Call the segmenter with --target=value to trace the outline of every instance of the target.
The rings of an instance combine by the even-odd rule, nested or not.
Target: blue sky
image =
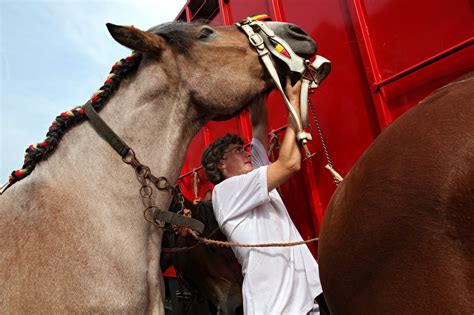
[[[130,54],[130,50],[117,44],[109,34],[105,26],[107,22],[124,25],[132,25],[145,30],[155,25],[175,19],[186,0],[54,0],[0,0],[0,54],[1,58],[0,79],[0,185],[4,183],[11,171],[21,168],[24,152],[28,145],[44,141],[47,130],[54,118],[62,112],[83,104],[101,86],[114,62]]]

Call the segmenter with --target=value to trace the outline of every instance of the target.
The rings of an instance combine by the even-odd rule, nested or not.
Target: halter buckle
[[[262,37],[257,33],[254,33],[248,36],[249,40],[253,46],[257,47],[263,44],[264,42]]]

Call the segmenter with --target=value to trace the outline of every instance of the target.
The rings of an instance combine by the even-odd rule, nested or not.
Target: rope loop
[[[279,150],[281,146],[281,143],[279,138],[274,129],[270,133],[270,137],[268,150],[267,154],[270,158],[270,159],[273,163],[275,160],[275,156],[274,149]]]

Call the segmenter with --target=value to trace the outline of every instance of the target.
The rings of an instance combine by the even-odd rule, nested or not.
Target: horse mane
[[[65,132],[74,126],[87,119],[81,105],[58,115],[51,125],[44,141],[30,146],[25,151],[24,163],[21,169],[15,170],[10,174],[8,181],[9,186],[31,174],[39,162],[48,158],[55,150]],[[90,99],[91,104],[96,111],[100,111],[108,98],[119,86],[122,78],[138,68],[142,55],[140,52],[135,52],[130,56],[122,59],[114,64],[104,84]],[[204,21],[200,20],[192,23],[188,23],[179,21],[164,23],[149,29],[148,32],[163,36],[176,52],[186,52],[196,39],[196,35],[193,31],[196,26],[208,24]]]
[[[86,119],[85,113],[81,106],[78,106],[57,116],[50,127],[46,135],[46,139],[42,142],[30,146],[26,149],[25,154],[24,163],[21,169],[13,171],[9,177],[9,186],[31,174],[39,162],[48,158],[55,150],[65,132]],[[97,112],[102,109],[110,95],[118,88],[122,79],[127,75],[138,68],[142,55],[141,53],[135,52],[130,56],[122,59],[114,64],[105,82],[100,88],[90,99],[90,103]]]
[[[208,21],[203,20],[200,20],[190,23],[179,21],[164,23],[153,27],[146,31],[162,36],[177,52],[187,52],[196,39],[196,35],[195,32],[196,26],[200,26],[208,24]]]

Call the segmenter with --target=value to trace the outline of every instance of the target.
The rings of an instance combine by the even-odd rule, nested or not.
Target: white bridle
[[[320,56],[316,55],[315,60],[311,63],[310,61],[300,57],[293,51],[289,44],[275,34],[265,23],[254,17],[250,17],[235,24],[237,27],[247,34],[250,42],[255,48],[258,54],[275,83],[283,98],[290,114],[296,124],[296,138],[300,141],[306,153],[308,159],[311,155],[306,144],[312,139],[311,134],[304,130],[308,125],[308,90],[317,88],[321,82],[329,73],[331,69],[330,61]],[[272,56],[276,57],[287,65],[291,73],[296,73],[301,77],[302,83],[300,97],[300,105],[301,117],[297,113],[286,95],[279,79],[277,71],[272,60]],[[260,18],[268,16],[264,15],[258,17]],[[286,51],[286,56],[283,52],[281,51]]]

